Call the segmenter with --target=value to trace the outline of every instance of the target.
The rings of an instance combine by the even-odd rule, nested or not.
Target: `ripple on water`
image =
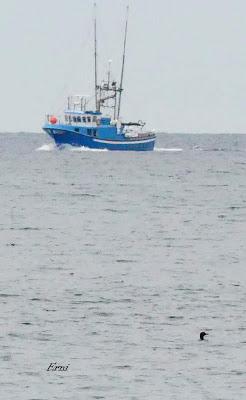
[[[140,154],[113,152],[102,153],[79,149],[77,154],[70,148],[59,151],[52,145],[44,145],[42,135],[24,134],[0,135],[1,159],[0,205],[1,209],[0,232],[4,238],[1,250],[0,288],[1,312],[1,398],[12,400],[45,400],[53,398],[144,400],[169,399],[224,399],[242,400],[245,388],[246,315],[244,309],[246,295],[245,286],[245,163],[246,135],[158,135],[158,144],[155,152]],[[67,374],[50,374],[46,370],[50,362],[70,363]],[[204,330],[209,332],[208,340],[200,342],[198,333]]]

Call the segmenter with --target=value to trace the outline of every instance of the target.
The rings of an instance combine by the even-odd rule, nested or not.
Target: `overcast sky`
[[[104,78],[108,58],[113,60],[112,67],[115,78],[119,80],[122,53],[124,22],[126,5],[130,2],[130,13],[124,91],[122,106],[122,115],[125,120],[145,120],[150,128],[162,131],[175,132],[246,132],[246,45],[246,0],[98,0],[98,44],[100,77]],[[93,94],[93,0],[2,0],[0,18],[1,65],[0,86],[1,90],[0,103],[1,110],[0,131],[40,131],[46,113],[61,113],[67,95],[75,93]]]

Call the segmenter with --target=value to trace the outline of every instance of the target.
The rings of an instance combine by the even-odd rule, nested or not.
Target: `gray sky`
[[[246,48],[245,44],[246,32],[246,0],[98,0],[98,30],[99,72],[103,79],[108,59],[113,59],[114,78],[119,79],[126,5],[130,2],[130,14],[126,64],[125,89],[122,104],[122,116],[127,120],[145,120],[149,128],[171,132],[246,132]],[[0,100],[1,112],[0,131],[40,131],[46,113],[61,113],[67,95],[75,93],[93,94],[93,0],[2,0],[0,18],[1,69],[0,80],[1,95]]]

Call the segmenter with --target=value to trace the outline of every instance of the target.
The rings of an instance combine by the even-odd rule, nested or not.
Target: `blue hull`
[[[49,134],[55,142],[57,146],[60,146],[68,144],[72,146],[81,147],[85,147],[93,149],[103,149],[121,151],[151,151],[154,149],[155,141],[155,136],[143,138],[123,138],[121,134],[117,139],[113,138],[109,139],[104,137],[95,137],[89,136],[81,132],[82,131],[76,132],[72,127],[58,126],[54,127],[54,125],[47,124],[43,128],[45,132]]]

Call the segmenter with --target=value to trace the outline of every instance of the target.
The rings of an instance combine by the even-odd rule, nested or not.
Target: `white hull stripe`
[[[109,140],[93,139],[93,141],[106,144],[114,144],[121,145],[138,144],[147,143],[155,141],[155,138],[151,138],[153,139],[140,140],[134,141],[133,140],[129,141],[113,141]]]

